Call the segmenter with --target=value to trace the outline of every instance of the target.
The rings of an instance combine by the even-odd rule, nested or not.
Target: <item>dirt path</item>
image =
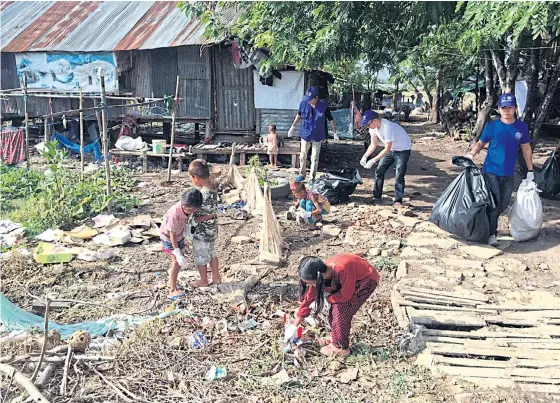
[[[391,214],[390,203],[394,185],[393,174],[389,174],[385,185],[387,206],[371,206],[372,172],[363,170],[364,182],[352,197],[351,204],[336,206],[324,222],[342,229],[339,236],[331,237],[321,231],[301,232],[292,221],[280,220],[288,250],[286,264],[274,270],[247,294],[245,313],[232,308],[230,300],[216,289],[189,290],[185,299],[172,307],[183,309],[185,314],[147,323],[136,330],[117,335],[123,342],[110,352],[118,358],[101,369],[108,379],[121,382],[129,390],[149,401],[162,401],[341,402],[395,402],[404,400],[414,402],[452,401],[455,392],[447,380],[432,376],[427,370],[414,365],[414,358],[397,348],[403,334],[393,314],[390,299],[395,271],[401,259],[408,234],[423,232],[417,229],[428,217],[434,202],[460,170],[450,163],[451,156],[466,154],[468,143],[442,138],[438,127],[415,122],[404,126],[413,136],[414,145],[407,176],[407,194],[418,221],[412,225]],[[329,360],[319,356],[317,347],[309,345],[295,366],[293,356],[282,354],[283,323],[276,311],[292,314],[297,307],[297,265],[301,256],[310,255],[324,257],[361,250],[382,273],[382,284],[355,318],[352,335],[353,355],[345,360]],[[3,267],[4,293],[22,308],[29,308],[32,302],[18,284],[24,282],[35,295],[50,293],[58,297],[104,302],[122,312],[133,312],[151,307],[152,298],[134,296],[134,292],[147,289],[156,299],[151,311],[171,310],[165,287],[169,262],[154,240],[146,245],[134,245],[117,248],[118,256],[109,262],[72,262],[68,265],[39,267],[24,257],[13,258]],[[507,278],[465,278],[462,287],[480,290],[475,280],[486,282],[482,292],[489,291],[496,296],[532,291],[560,292],[560,268],[556,262],[560,252],[560,200],[543,200],[545,222],[538,240],[503,247],[503,256],[516,258],[528,267],[528,271],[508,274]],[[227,211],[219,220],[219,234],[216,248],[226,283],[242,281],[251,275],[252,267],[243,264],[258,256],[259,218],[236,222]],[[138,191],[145,203],[133,214],[148,214],[160,218],[189,182],[186,172],[170,187],[162,187],[164,172],[139,176],[147,185]],[[98,319],[115,312],[104,308],[80,305],[53,313],[53,320],[64,323]],[[79,392],[93,401],[115,400],[115,394],[100,378],[86,370],[87,375],[81,377]],[[446,277],[442,260],[457,252],[430,247],[417,247],[416,260],[435,259],[433,266],[444,270],[440,277]],[[223,380],[205,381],[204,374],[213,365],[226,367],[229,375]],[[518,400],[507,393],[480,394],[482,401],[528,401],[520,394]],[[198,349],[188,345],[191,334],[202,331],[209,342],[209,348]],[[410,270],[410,277],[432,280],[435,274],[425,270],[421,264]],[[62,373],[57,372],[46,391],[53,398],[57,396]],[[194,264],[179,274],[182,285],[196,277]],[[273,201],[275,211],[280,217],[288,208],[290,199]],[[288,379],[279,386],[268,378],[286,369]],[[324,332],[326,328],[306,326],[306,337],[311,339]],[[357,167],[360,155],[348,155],[341,165]],[[241,331],[236,327],[253,318],[258,324],[253,330]],[[232,243],[230,238],[241,235],[250,237],[252,242],[242,245]],[[500,233],[507,236],[507,219],[504,215],[500,221]],[[107,295],[117,292],[132,295],[110,300]],[[538,154],[537,164],[544,162],[545,154]],[[71,370],[71,383],[80,378]],[[457,285],[448,281],[450,289]]]

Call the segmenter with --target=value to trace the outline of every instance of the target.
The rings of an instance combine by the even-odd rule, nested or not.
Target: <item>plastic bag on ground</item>
[[[363,183],[358,170],[353,168],[336,171],[331,171],[325,175],[322,176],[315,181],[311,189],[316,192],[328,198],[330,204],[338,204],[348,202],[351,194],[355,191],[357,185]]]
[[[487,214],[487,207],[495,207],[494,200],[479,168],[470,159],[463,157],[453,157],[452,161],[454,165],[465,167],[463,171],[447,188],[434,205],[431,216],[430,221],[442,229],[465,240],[477,242],[487,242],[489,235],[489,222]]]
[[[146,148],[146,143],[142,141],[142,137],[133,138],[129,136],[123,135],[116,141],[115,146],[116,148],[121,150],[130,151],[141,150]]]
[[[555,151],[546,161],[543,166],[535,175],[535,182],[537,186],[541,191],[540,196],[546,198],[553,198],[555,195],[560,194],[560,151]]]
[[[529,240],[537,236],[543,221],[543,215],[542,204],[539,195],[539,190],[536,183],[532,181],[523,180],[517,192],[516,198],[509,215],[509,222],[511,235],[517,242]]]

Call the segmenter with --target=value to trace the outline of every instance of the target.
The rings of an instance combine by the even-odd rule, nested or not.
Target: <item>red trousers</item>
[[[377,283],[371,279],[367,279],[357,283],[353,297],[350,300],[343,303],[336,303],[331,305],[331,309],[329,315],[329,320],[331,328],[331,336],[332,344],[340,348],[345,349],[349,348],[349,339],[352,319],[359,309],[371,295],[377,286]]]

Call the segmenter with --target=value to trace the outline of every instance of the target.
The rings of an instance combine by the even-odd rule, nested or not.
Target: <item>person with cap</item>
[[[375,182],[373,196],[374,203],[381,201],[384,182],[384,176],[387,170],[396,162],[395,193],[394,208],[403,208],[403,202],[405,183],[405,178],[408,162],[411,152],[411,141],[407,132],[399,125],[386,119],[379,117],[379,114],[372,110],[367,110],[364,114],[360,125],[368,127],[371,138],[371,143],[359,163],[365,168],[370,170],[377,162],[379,164],[375,172]],[[368,159],[374,152],[378,144],[379,139],[384,145],[384,149],[368,162]]]
[[[494,198],[496,208],[487,208],[490,228],[490,237],[488,241],[490,245],[498,245],[497,236],[498,217],[507,209],[513,190],[515,168],[519,146],[528,169],[526,180],[534,180],[532,157],[528,127],[526,123],[516,118],[517,107],[515,95],[511,93],[500,94],[498,101],[498,107],[501,118],[487,123],[478,141],[466,157],[472,159],[489,143],[487,154],[482,169],[485,180]]]
[[[311,148],[310,180],[314,180],[316,176],[321,146],[321,142],[325,139],[327,130],[327,120],[330,121],[335,140],[338,140],[336,129],[328,104],[325,100],[319,100],[319,93],[317,87],[309,87],[301,101],[298,112],[291,127],[288,132],[288,137],[292,137],[296,124],[301,120],[302,122],[300,132],[301,143],[300,162],[300,174],[306,176],[306,163],[309,150]]]

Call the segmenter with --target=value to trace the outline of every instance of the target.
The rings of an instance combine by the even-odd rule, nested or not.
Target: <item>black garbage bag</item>
[[[355,190],[358,184],[362,184],[363,182],[357,169],[352,168],[336,171],[330,171],[315,181],[311,188],[314,191],[326,197],[332,205],[347,202],[349,201],[349,197]]]
[[[481,171],[470,159],[463,157],[453,157],[452,161],[454,165],[465,167],[463,171],[447,188],[437,201],[433,207],[430,221],[452,234],[456,235],[465,240],[477,242],[487,242],[489,235],[489,222],[487,214],[487,207],[494,207],[495,203]]]
[[[535,181],[539,190],[541,190],[540,196],[546,198],[551,198],[560,193],[560,151],[556,151],[548,158],[541,169],[535,172]]]

